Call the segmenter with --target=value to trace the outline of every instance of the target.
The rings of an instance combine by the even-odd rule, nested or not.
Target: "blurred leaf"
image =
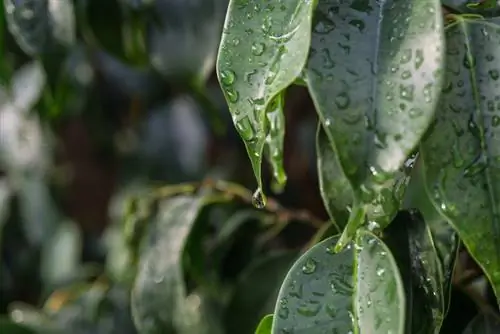
[[[252,334],[257,326],[260,320],[265,314],[272,313],[278,294],[281,284],[291,266],[298,256],[297,252],[286,252],[272,255],[262,259],[257,260],[246,269],[241,275],[235,287],[233,294],[225,312],[225,327],[227,333],[231,333]]]
[[[352,238],[356,229],[364,222],[365,210],[370,217],[370,211],[364,207],[371,204],[382,189],[387,190],[385,183],[394,179],[407,158],[418,143],[432,121],[441,83],[444,43],[440,2],[436,0],[419,0],[395,2],[372,0],[363,1],[351,0],[341,2],[334,0],[320,0],[316,9],[309,58],[306,68],[306,81],[321,122],[333,147],[339,158],[339,163],[352,186],[355,198],[351,216],[338,245],[340,249]],[[397,202],[386,207],[383,214],[368,218],[383,227],[387,225],[397,213],[398,207]]]
[[[201,83],[207,80],[214,67],[216,53],[222,28],[224,15],[227,8],[228,0],[155,0],[154,9],[159,22],[152,22],[150,26],[148,43],[150,60],[153,67],[161,73],[168,79],[184,79]]]
[[[67,47],[72,46],[76,39],[74,10],[72,0],[25,0],[21,1],[11,0],[4,0],[5,11],[9,30],[22,50],[30,56],[35,56],[50,51],[54,46],[59,45]]]
[[[72,221],[66,221],[59,224],[52,235],[50,235],[44,243],[42,251],[41,266],[41,276],[44,283],[48,286],[53,286],[71,277],[74,273],[78,271],[80,264],[83,242],[79,226]]]
[[[0,177],[0,250],[2,246],[3,227],[8,218],[10,212],[11,198],[12,192],[8,183],[8,179],[4,177]],[[0,253],[1,255],[1,250]]]
[[[363,333],[373,332],[403,334],[405,329],[405,298],[403,284],[393,257],[384,243],[368,231],[358,230],[354,246],[350,245],[338,253],[333,252],[339,236],[329,238],[311,248],[293,265],[283,283],[276,306],[272,332],[277,334],[286,331],[314,333],[322,333],[334,331],[345,333],[352,331]]]
[[[428,137],[422,142],[420,150],[421,176],[424,181],[426,193],[431,202],[438,211],[455,229],[471,254],[482,268],[492,284],[498,301],[500,302],[500,126],[500,109],[495,107],[495,100],[500,99],[499,63],[495,59],[500,58],[500,19],[480,20],[474,21],[463,17],[458,19],[447,28],[447,54],[446,83],[438,108],[436,123]]]
[[[46,75],[41,63],[37,61],[34,61],[25,65],[18,70],[17,70],[12,79],[10,93],[11,91],[11,100],[14,107],[22,113],[29,113],[31,110],[41,97],[46,81]]]
[[[311,21],[314,1],[290,0],[281,3],[247,2],[231,0],[229,5],[218,55],[217,66],[218,78],[232,114],[234,124],[245,143],[259,189],[262,190],[261,169],[262,156],[268,130],[266,118],[266,110],[274,97],[294,82],[299,75],[306,61],[310,39]]]
[[[487,314],[478,314],[469,324],[465,330],[464,330],[463,334],[489,334],[500,333],[500,321],[499,319]]]
[[[264,316],[258,326],[255,332],[255,334],[271,334],[272,332],[273,315],[271,314],[267,314],[269,315]]]
[[[56,327],[52,322],[50,318],[40,310],[37,309],[29,305],[22,303],[15,303],[9,306],[10,310],[9,314],[11,319],[16,323],[30,329],[36,333],[51,334],[59,334]]]
[[[186,241],[198,215],[204,203],[203,199],[199,197],[180,196],[167,200],[160,206],[158,219],[150,232],[151,245],[145,249],[140,261],[138,273],[132,292],[132,311],[135,324],[139,331],[144,334],[153,333],[174,333],[176,329],[183,328],[185,319],[183,316],[187,310],[185,303],[187,293],[185,285],[182,265],[181,261]]]

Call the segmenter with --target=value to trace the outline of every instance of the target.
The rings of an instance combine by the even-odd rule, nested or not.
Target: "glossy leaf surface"
[[[182,196],[165,201],[162,205],[156,225],[149,233],[153,243],[142,255],[135,283],[132,292],[132,310],[135,324],[141,333],[167,333],[179,328],[183,324],[178,324],[176,320],[183,319],[186,291],[181,260],[186,240],[204,202],[201,198]]]
[[[320,333],[331,332],[347,333],[359,328],[362,333],[374,330],[382,332],[404,333],[404,306],[405,300],[403,286],[394,259],[383,242],[369,232],[361,230],[357,234],[356,243],[335,254],[334,247],[339,237],[331,237],[314,246],[299,259],[290,270],[281,288],[275,311],[273,326],[273,333],[294,332]]]
[[[299,75],[306,61],[310,41],[313,0],[283,0],[272,2],[261,0],[230,0],[217,61],[217,74],[237,130],[245,143],[259,188],[262,188],[261,173],[261,165],[267,130],[266,110],[272,99],[291,84]]]
[[[70,46],[75,42],[75,20],[72,0],[28,0],[22,1],[8,0],[4,0],[4,3],[8,28],[23,51],[30,55],[34,56],[47,51],[55,45]]]
[[[420,152],[422,165],[421,172],[429,196],[434,206],[454,227],[471,254],[483,269],[493,285],[497,297],[500,301],[500,100],[500,27],[498,19],[472,21],[460,18],[447,29],[447,55],[446,82],[438,108],[437,120],[428,138],[422,143]]]
[[[396,1],[358,0],[345,1],[323,0],[317,5],[309,58],[306,69],[306,80],[317,111],[328,136],[338,155],[340,164],[354,191],[356,206],[362,207],[364,203],[370,203],[386,181],[393,179],[428,127],[433,117],[442,79],[443,27],[439,0]],[[343,245],[351,238],[358,225],[365,221],[354,214],[339,247]],[[391,213],[382,215],[376,218],[378,225],[387,225],[398,210],[395,205]],[[359,207],[352,211],[362,212]]]

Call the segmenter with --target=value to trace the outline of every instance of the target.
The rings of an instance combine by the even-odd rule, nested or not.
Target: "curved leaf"
[[[214,67],[216,54],[228,0],[155,0],[154,7],[159,22],[154,22],[150,25],[148,41],[149,56],[152,66],[169,79],[187,78],[196,82],[207,80]]]
[[[364,333],[375,331],[382,333],[393,333],[398,334],[404,332],[404,308],[405,299],[403,285],[393,257],[383,242],[368,231],[358,230],[354,247],[349,246],[339,253],[334,253],[334,247],[339,237],[331,237],[314,246],[299,259],[290,270],[282,285],[276,307],[272,333],[319,333],[332,332],[347,333],[354,330]]]
[[[291,84],[299,75],[306,61],[310,39],[311,20],[314,0],[288,0],[275,3],[262,0],[230,0],[217,61],[217,74],[236,127],[246,146],[252,165],[259,189],[262,189],[261,170],[262,155],[267,132],[266,110],[272,99]]]
[[[160,209],[159,220],[149,236],[154,240],[152,244],[144,253],[141,258],[135,283],[132,292],[131,305],[135,324],[141,333],[170,333],[182,326],[177,322],[185,311],[184,303],[187,293],[184,281],[182,265],[181,261],[185,243],[204,201],[198,197],[181,196],[165,201]]]
[[[486,314],[479,314],[472,320],[462,334],[492,334],[500,332],[500,322],[498,319]]]
[[[422,167],[420,171],[429,197],[436,209],[453,225],[469,251],[483,269],[493,285],[497,298],[500,302],[500,103],[500,62],[500,19],[482,20],[457,19],[447,30],[447,81],[439,105],[436,123],[428,137],[422,144],[420,151]]]
[[[368,0],[350,0],[341,2],[334,0],[321,0],[317,6],[309,59],[306,68],[306,81],[320,119],[339,158],[339,162],[353,189],[355,196],[353,214],[346,230],[339,243],[339,248],[349,241],[357,227],[364,222],[363,205],[372,201],[380,189],[386,188],[383,183],[394,178],[427,129],[433,117],[442,81],[441,68],[443,63],[442,56],[444,46],[440,5],[439,0],[388,1]],[[370,219],[385,227],[392,219],[399,208],[395,204],[389,213]]]
[[[259,324],[255,332],[255,334],[271,334],[272,332],[272,328],[273,316],[274,315],[270,314],[264,317]]]
[[[71,46],[75,41],[75,21],[73,3],[71,0],[28,0],[22,1],[8,0],[4,0],[4,3],[8,28],[23,51],[32,56],[38,55],[47,51],[56,45]]]

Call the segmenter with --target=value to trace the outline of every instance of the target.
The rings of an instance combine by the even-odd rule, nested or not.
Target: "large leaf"
[[[339,249],[348,242],[357,227],[364,222],[364,203],[370,203],[380,190],[387,187],[381,184],[394,178],[427,129],[433,117],[442,81],[443,26],[439,0],[394,1],[360,0],[337,1],[333,0],[320,0],[316,10],[309,60],[306,69],[306,81],[321,121],[338,156],[340,165],[351,184],[355,195],[353,213],[345,233],[339,242]],[[387,225],[398,210],[396,205],[390,213],[370,218],[380,225]]]
[[[492,283],[497,297],[500,302],[500,103],[500,66],[498,60],[500,56],[500,19],[471,21],[467,19],[459,19],[447,29],[447,81],[439,105],[436,123],[428,137],[421,145],[421,172],[428,195],[434,206],[455,228],[469,251],[483,269]]]
[[[155,0],[154,6],[159,22],[151,20],[150,33],[148,39],[150,60],[152,65],[165,76],[170,79],[186,78],[197,82],[202,82],[206,80],[214,68],[216,54],[228,0]]]
[[[274,255],[258,261],[249,267],[241,276],[235,288],[235,290],[226,310],[225,319],[227,333],[231,333],[252,334],[258,324],[261,317],[273,311],[276,299],[282,282],[285,277],[287,272],[299,255],[295,252],[288,252]]]
[[[261,172],[262,155],[267,133],[266,109],[273,98],[292,83],[299,75],[306,61],[310,41],[312,12],[315,0],[288,0],[275,3],[262,0],[230,0],[217,61],[217,74],[237,130],[244,141],[250,158],[259,189],[262,189]]]
[[[199,197],[180,196],[166,201],[161,206],[157,223],[150,232],[149,236],[152,240],[152,244],[144,252],[140,260],[138,272],[132,292],[132,309],[134,321],[140,333],[171,333],[183,327],[184,315],[186,311],[184,302],[187,296],[181,260],[186,241],[204,201]]]
[[[32,56],[48,51],[56,45],[71,46],[75,40],[75,20],[72,0],[26,0],[22,1],[8,0],[4,0],[8,28],[23,51]]]
[[[316,245],[303,255],[290,270],[282,286],[276,306],[272,333],[347,333],[354,330],[361,333],[375,332],[380,333],[404,333],[405,315],[405,299],[403,285],[394,258],[383,242],[368,231],[360,230],[356,236],[355,245],[346,247],[342,252],[334,253],[334,247],[339,237],[331,237]]]
[[[479,314],[472,320],[462,334],[489,334],[500,333],[500,321],[496,318],[490,315],[484,314]]]

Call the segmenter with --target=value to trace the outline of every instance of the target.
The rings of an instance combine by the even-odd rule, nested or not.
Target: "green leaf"
[[[75,27],[75,21],[73,3],[71,0],[28,0],[24,1],[4,0],[4,3],[8,28],[18,44],[24,52],[31,56],[39,55],[46,52],[57,45],[68,47],[74,44],[76,38]]]
[[[288,0],[275,3],[262,0],[230,0],[217,61],[217,74],[236,127],[246,146],[259,189],[262,189],[261,170],[262,155],[268,130],[266,115],[267,108],[274,97],[294,82],[299,75],[306,61],[310,39],[311,22],[314,0]]]
[[[255,332],[255,334],[270,334],[272,333],[272,329],[273,315],[271,314],[264,316],[263,318],[259,324]]]
[[[347,223],[349,216],[348,208],[352,208],[354,197],[353,190],[340,165],[338,157],[333,149],[321,124],[318,124],[316,139],[317,164],[320,192],[325,207],[329,215],[332,219],[335,225],[342,231]]]
[[[291,266],[298,256],[297,252],[287,252],[272,255],[266,258],[258,260],[252,264],[242,273],[240,278],[237,283],[233,294],[226,309],[225,317],[226,329],[226,333],[231,333],[252,334],[262,316],[273,311],[277,296],[282,282]]]
[[[403,285],[394,258],[383,242],[368,231],[358,230],[355,245],[349,245],[339,253],[335,253],[334,248],[339,237],[331,237],[313,247],[298,260],[290,270],[281,288],[275,311],[273,326],[273,333],[293,332],[316,333],[334,332],[345,333],[352,331],[363,333],[375,332],[379,333],[404,333],[405,315],[405,299]]]
[[[497,60],[500,56],[500,19],[480,20],[474,21],[463,18],[459,18],[447,30],[447,56],[446,83],[438,108],[436,123],[429,135],[421,145],[421,171],[428,196],[434,206],[453,226],[471,254],[482,268],[492,284],[498,300],[500,301],[500,103],[500,67]]]
[[[271,102],[268,107],[266,114],[269,127],[269,131],[266,140],[266,145],[267,149],[266,152],[267,158],[271,164],[277,192],[282,191],[286,183],[287,177],[283,166],[284,148],[285,124],[284,107],[285,91],[281,91]]]
[[[150,231],[149,237],[153,242],[142,254],[136,279],[132,292],[131,304],[134,321],[139,331],[144,334],[153,333],[170,333],[183,327],[184,315],[186,311],[185,300],[187,295],[181,259],[187,238],[204,203],[203,199],[199,197],[180,196],[168,200],[161,204],[158,220]]]
[[[417,145],[433,119],[434,112],[441,86],[444,43],[442,15],[439,0],[388,1],[368,0],[350,0],[341,2],[334,0],[320,0],[315,12],[315,18],[309,58],[306,68],[306,81],[321,122],[338,157],[340,165],[351,184],[355,196],[353,214],[337,248],[342,247],[349,241],[360,224],[364,223],[362,206],[372,202],[381,189],[387,189],[385,183],[394,179],[407,158]],[[397,205],[393,205],[391,211],[369,219],[385,227],[397,213]]]
[[[496,0],[441,0],[442,4],[451,9],[460,13],[467,14],[477,14],[490,17],[494,16],[498,16],[500,13],[500,3]]]
[[[500,332],[500,320],[489,315],[485,314],[479,314],[471,321],[462,334],[492,334]]]

